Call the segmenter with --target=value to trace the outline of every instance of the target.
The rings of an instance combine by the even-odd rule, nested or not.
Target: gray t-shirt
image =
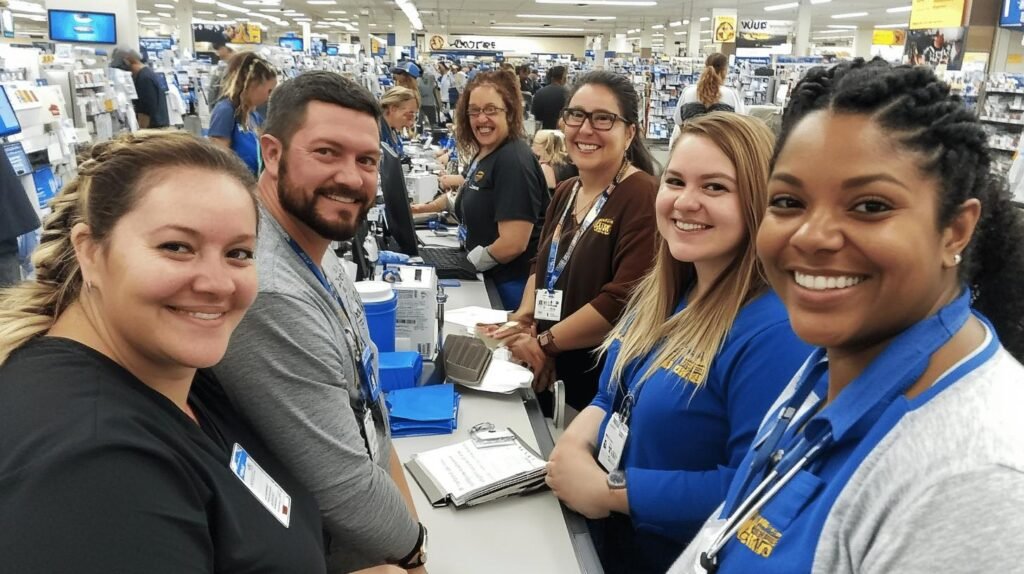
[[[1024,546],[1019,543],[1019,532],[1024,531],[1024,417],[1020,416],[1024,398],[1024,367],[1000,347],[992,356],[920,406],[903,415],[857,467],[828,511],[816,547],[803,548],[799,554],[808,554],[812,574],[957,574],[1024,572]],[[697,564],[700,554],[707,549],[722,525],[720,507],[670,570],[670,574],[704,573]],[[762,571],[798,572],[792,565],[780,564]],[[779,405],[792,394],[793,386],[783,392]],[[995,343],[988,339],[981,349]]]
[[[233,335],[225,358],[213,369],[231,400],[275,454],[316,497],[323,515],[324,526],[330,536],[328,564],[330,572],[351,571],[403,558],[416,546],[419,530],[389,473],[391,450],[386,407],[382,394],[372,409],[381,452],[376,463],[370,457],[362,434],[363,394],[356,363],[360,359],[346,337],[347,319],[341,307],[290,246],[287,235],[274,218],[260,208],[261,231],[256,250],[260,294]],[[371,345],[360,299],[337,257],[328,250],[321,263],[325,275],[345,302],[359,335]]]

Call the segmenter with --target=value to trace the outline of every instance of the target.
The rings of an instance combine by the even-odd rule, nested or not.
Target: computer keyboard
[[[480,384],[492,359],[492,353],[479,338],[460,335],[450,335],[445,339],[443,348],[446,377],[454,382],[466,385],[475,386]]]
[[[477,272],[475,268],[468,260],[465,253],[460,248],[450,247],[419,246],[418,251],[419,255],[425,263],[436,268],[438,278],[444,279],[477,280]]]

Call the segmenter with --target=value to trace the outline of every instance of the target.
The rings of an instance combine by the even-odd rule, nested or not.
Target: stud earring
[[[961,264],[962,260],[962,256],[959,253],[954,255],[953,262],[954,262],[954,266],[957,266]]]

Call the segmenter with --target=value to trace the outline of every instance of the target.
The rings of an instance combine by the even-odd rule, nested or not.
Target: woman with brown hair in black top
[[[606,72],[592,72],[579,79],[570,93],[569,102],[562,114],[569,156],[579,171],[579,176],[559,185],[546,214],[540,244],[521,305],[511,318],[520,322],[520,328],[496,332],[495,337],[504,338],[515,357],[527,363],[535,373],[534,387],[538,392],[546,390],[556,378],[565,381],[567,404],[582,410],[594,397],[601,368],[591,353],[617,322],[633,285],[650,267],[655,244],[654,201],[658,187],[655,164],[639,133],[639,96],[626,77]]]

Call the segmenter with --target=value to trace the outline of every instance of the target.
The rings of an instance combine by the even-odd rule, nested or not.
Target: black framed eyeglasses
[[[469,108],[466,114],[470,117],[476,117],[482,114],[488,117],[493,117],[506,111],[505,109],[491,105],[488,105],[483,108]]]
[[[593,129],[601,131],[607,131],[612,129],[616,121],[621,121],[625,124],[631,124],[628,120],[614,113],[598,111],[596,112],[588,112],[582,109],[570,108],[562,111],[561,116],[566,126],[573,127],[581,127],[585,121],[589,120]]]

